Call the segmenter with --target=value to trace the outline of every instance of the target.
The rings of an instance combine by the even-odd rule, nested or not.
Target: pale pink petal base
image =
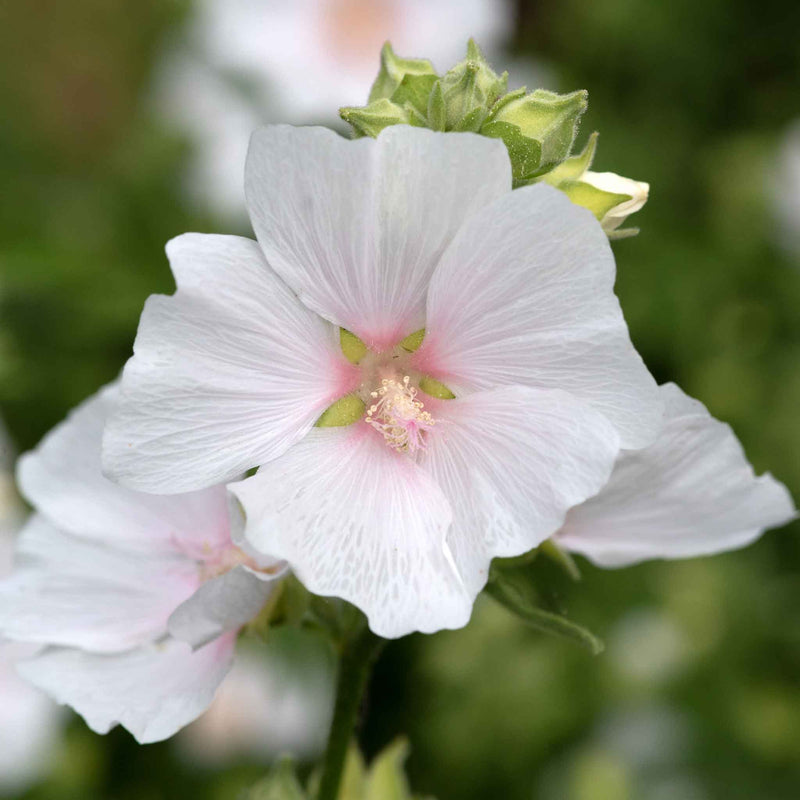
[[[175,638],[188,643],[195,648],[202,646],[227,631],[235,631],[253,619],[259,612],[285,573],[285,569],[270,575],[252,569],[245,565],[238,565],[223,574],[206,581],[190,598],[182,603],[171,615],[168,622],[169,633]]]
[[[246,165],[245,188],[253,227],[270,264],[307,306],[337,325],[353,331],[375,350],[383,350],[424,325],[425,294],[431,275],[441,255],[461,225],[490,202],[511,190],[511,169],[505,146],[497,140],[466,133],[440,133],[404,125],[386,128],[376,139],[347,140],[327,128],[279,126],[262,128],[253,135]]]

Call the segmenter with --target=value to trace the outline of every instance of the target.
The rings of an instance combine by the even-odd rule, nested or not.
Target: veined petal
[[[536,184],[505,195],[458,233],[432,277],[427,304],[426,337],[416,357],[419,367],[457,391],[472,391],[512,384],[564,390],[590,404],[610,419],[620,433],[623,448],[639,448],[653,440],[661,423],[663,408],[655,382],[632,345],[614,290],[615,262],[604,231],[589,212],[572,204],[561,192],[548,186]]]
[[[465,133],[445,134],[403,125],[386,129],[377,139],[347,140],[327,129],[272,126],[257,131],[252,138],[245,173],[245,184],[252,225],[270,264],[308,307],[332,322],[355,333],[374,350],[386,349],[404,336],[424,326],[425,293],[434,267],[457,230],[472,213],[511,189],[511,169],[505,146],[500,141]]]
[[[193,594],[199,584],[197,566],[188,559],[163,554],[152,556],[113,549],[73,537],[55,528],[41,515],[36,515],[27,524],[19,538],[16,568],[11,577],[0,583],[0,633],[16,640],[80,647],[97,652],[118,652],[159,637],[165,633],[168,617],[177,606]]]
[[[658,439],[646,449],[622,454],[604,491],[571,511],[557,539],[563,547],[585,555],[601,566],[620,566],[656,558],[682,558],[716,553],[745,546],[760,536],[765,529],[785,524],[796,516],[795,506],[785,486],[768,474],[756,476],[730,426],[715,420],[700,402],[688,397],[674,383],[660,387],[666,404],[666,424]]]
[[[175,638],[188,643],[194,648],[201,647],[226,631],[235,631],[256,616],[285,573],[285,569],[278,574],[268,574],[251,569],[244,565],[240,565],[219,576],[207,581],[188,599],[173,612],[168,621],[169,632]]]
[[[240,237],[188,234],[172,240],[166,248],[179,290],[172,297],[152,296],[144,308],[132,357],[124,369],[119,407],[107,426],[104,442],[104,465],[109,475],[130,488],[162,494],[184,492],[231,480],[248,469],[276,457],[307,432],[324,409],[352,387],[353,371],[338,348],[338,331],[302,305],[283,282],[269,269],[256,242]]]
[[[118,398],[118,388],[115,384],[107,387],[73,410],[67,419],[52,430],[34,450],[21,458],[18,467],[18,480],[22,493],[39,511],[69,533],[120,547],[152,553],[173,553],[177,550],[208,553],[230,544],[226,490],[222,485],[178,496],[149,495],[123,488],[104,477],[101,470],[101,448],[104,425],[114,409]]]
[[[435,481],[408,457],[389,448],[380,435],[362,421],[346,429],[316,429],[281,458],[261,468],[254,477],[228,487],[241,502],[247,515],[246,536],[255,547],[287,561],[299,578],[313,593],[344,598],[364,610],[374,632],[389,639],[417,631],[427,632],[464,626],[470,617],[471,603],[444,543],[453,512]]]
[[[106,733],[117,724],[121,724],[142,744],[160,741],[171,736],[205,711],[212,701],[217,688],[231,667],[236,635],[228,634],[194,652],[186,643],[170,639],[113,655],[94,654],[68,648],[51,648],[18,666],[23,677],[53,697],[58,703],[69,705],[83,717],[91,729],[98,733]]]
[[[565,392],[512,386],[438,403],[435,407],[436,427],[431,431],[420,463],[441,486],[455,514],[448,544],[472,597],[476,596],[485,583],[492,557],[520,555],[536,547],[562,525],[568,509],[598,492],[607,482],[619,450],[619,437],[614,428],[600,413]]]

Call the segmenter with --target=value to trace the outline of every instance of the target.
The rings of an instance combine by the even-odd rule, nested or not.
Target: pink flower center
[[[433,428],[436,422],[429,412],[424,409],[424,403],[417,398],[418,390],[411,385],[410,378],[407,374],[399,381],[393,378],[383,378],[378,389],[369,393],[373,403],[367,407],[366,422],[382,434],[387,445],[400,452],[412,454],[425,447],[424,434]]]

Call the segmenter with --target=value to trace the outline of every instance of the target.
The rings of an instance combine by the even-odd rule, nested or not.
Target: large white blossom
[[[701,403],[687,396],[673,383],[660,387],[666,408],[664,428],[655,442],[643,450],[622,453],[607,485],[598,495],[570,510],[557,539],[563,547],[584,555],[601,566],[616,567],[656,558],[682,558],[712,554],[745,546],[758,538],[765,529],[785,524],[795,518],[796,510],[786,487],[768,474],[756,476],[731,428],[713,418]]]
[[[195,493],[163,497],[136,493],[113,484],[100,474],[101,431],[116,397],[116,387],[109,387],[76,409],[67,420],[52,431],[35,451],[22,457],[17,471],[21,490],[37,511],[20,533],[13,574],[0,584],[0,632],[12,640],[48,646],[18,667],[22,675],[61,703],[70,705],[83,716],[93,730],[103,733],[119,722],[142,743],[164,739],[205,711],[233,661],[237,630],[261,610],[283,568],[279,563],[244,552],[233,543],[226,490],[221,485]]]
[[[195,143],[190,179],[191,191],[219,211],[232,215],[242,212],[241,180],[248,138],[252,130],[268,121],[336,124],[339,107],[363,105],[377,71],[380,48],[388,39],[403,56],[428,58],[442,70],[462,59],[467,40],[475,36],[491,59],[510,35],[514,14],[510,0],[263,0],[202,0],[194,7],[184,42],[173,44],[158,73],[157,100],[164,115],[191,134]]]
[[[547,185],[511,190],[510,162],[502,142],[469,134],[445,134],[404,126],[389,128],[376,139],[346,140],[326,129],[274,126],[255,133],[247,165],[246,192],[258,243],[238,237],[184,235],[167,245],[178,292],[148,299],[131,359],[124,372],[120,405],[105,431],[105,467],[121,483],[148,492],[183,492],[226,481],[257,465],[258,474],[230,487],[246,510],[246,536],[255,547],[287,561],[312,592],[343,597],[364,609],[375,632],[388,637],[465,625],[493,556],[515,556],[532,549],[560,527],[568,509],[593,495],[606,483],[620,446],[636,449],[653,441],[664,411],[656,385],[632,346],[613,288],[616,267],[606,236],[593,216]],[[351,425],[314,428],[321,414],[344,396],[364,413]],[[340,327],[354,333],[368,348],[354,365],[339,348]],[[404,338],[425,328],[424,341],[416,351]]]

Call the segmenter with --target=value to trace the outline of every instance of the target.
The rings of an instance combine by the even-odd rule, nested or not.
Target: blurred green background
[[[414,790],[456,800],[793,800],[800,795],[800,531],[797,524],[766,536],[748,550],[714,558],[604,572],[582,562],[583,582],[562,588],[565,608],[607,641],[606,653],[594,659],[569,644],[538,636],[486,599],[466,630],[431,637],[415,636],[390,645],[376,671],[361,743],[371,756],[402,732],[413,742],[409,770]],[[651,182],[651,200],[634,221],[642,235],[616,244],[619,294],[636,344],[659,381],[674,380],[736,429],[757,471],[771,470],[800,498],[800,259],[779,249],[769,191],[782,134],[800,111],[800,5],[779,0],[547,0],[515,3],[509,53],[534,60],[560,92],[587,87],[591,99],[579,143],[594,129],[602,132],[595,167]],[[149,293],[173,291],[163,249],[166,240],[186,230],[247,233],[247,224],[216,216],[182,190],[194,142],[152,103],[152,84],[164,47],[192,20],[195,10],[189,1],[28,0],[0,10],[0,411],[20,451],[29,448],[73,406],[115,376],[129,354],[142,304]],[[58,759],[24,796],[38,800],[97,799],[228,798],[263,774],[263,766],[247,760],[225,773],[182,761],[171,742],[140,748],[123,730],[98,738],[73,718]]]

